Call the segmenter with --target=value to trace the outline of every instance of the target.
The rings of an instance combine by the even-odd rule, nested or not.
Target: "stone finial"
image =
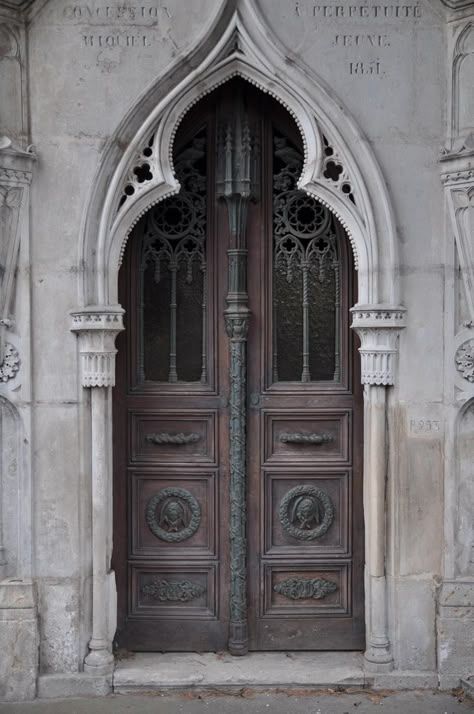
[[[77,333],[79,338],[79,347],[81,359],[82,386],[87,387],[107,387],[115,385],[115,356],[117,351],[115,347],[115,340],[118,333],[124,329],[123,322],[124,311],[119,305],[114,306],[91,306],[79,311],[71,313],[72,317],[72,323],[71,330]]]
[[[361,355],[361,384],[389,386],[395,384],[395,361],[398,350],[397,343],[400,330],[405,326],[405,308],[398,306],[375,305],[356,306],[351,309],[353,319],[351,327],[357,332],[361,341],[359,351]]]

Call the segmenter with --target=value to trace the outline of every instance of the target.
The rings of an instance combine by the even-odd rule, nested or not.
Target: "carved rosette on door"
[[[350,334],[347,311],[354,301],[349,245],[344,230],[328,209],[298,189],[304,154],[299,130],[282,107],[243,81],[233,79],[188,112],[177,132],[173,149],[174,165],[181,190],[148,210],[137,223],[123,259],[121,298],[128,315],[126,346],[119,346],[115,400],[115,564],[119,595],[118,643],[130,649],[190,651],[229,649],[235,656],[257,649],[355,649],[363,647],[363,552],[361,458],[361,394],[355,394],[357,358]]]

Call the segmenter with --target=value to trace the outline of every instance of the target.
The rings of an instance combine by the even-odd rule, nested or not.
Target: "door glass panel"
[[[139,316],[140,354],[139,367],[141,380],[175,383],[180,382],[207,382],[207,263],[206,258],[207,190],[206,132],[204,128],[176,154],[175,171],[181,186],[179,194],[164,200],[145,215],[139,267]]]
[[[303,164],[302,153],[286,138],[274,130],[273,139],[273,372],[273,382],[301,381],[338,381],[340,377],[340,264],[334,216],[323,205],[297,188],[297,183]]]

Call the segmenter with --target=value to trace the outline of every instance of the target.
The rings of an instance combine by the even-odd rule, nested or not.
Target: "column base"
[[[108,648],[101,643],[100,645],[95,644],[92,639],[89,645],[90,651],[84,661],[84,672],[96,676],[105,676],[113,673],[114,667],[114,657]]]
[[[248,654],[248,640],[247,623],[245,622],[235,622],[230,624],[230,636],[228,646],[229,653],[233,656],[244,656]]]
[[[390,647],[388,643],[378,645],[376,644],[370,644],[364,655],[365,670],[373,673],[384,673],[392,671],[394,664],[392,655],[390,651]]]

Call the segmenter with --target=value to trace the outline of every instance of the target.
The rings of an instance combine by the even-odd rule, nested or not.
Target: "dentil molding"
[[[351,309],[353,318],[351,327],[356,331],[361,341],[359,351],[361,355],[361,378],[362,384],[384,386],[389,386],[395,384],[395,373],[396,357],[398,350],[397,344],[400,330],[405,327],[405,308],[399,306],[376,305],[372,306],[356,306]]]
[[[119,306],[90,306],[79,311],[71,313],[72,319],[71,330],[79,336],[79,349],[81,360],[81,372],[82,386],[87,388],[96,387],[109,387],[115,385],[115,356],[117,351],[115,347],[116,335],[124,329],[123,322],[124,310]]]

